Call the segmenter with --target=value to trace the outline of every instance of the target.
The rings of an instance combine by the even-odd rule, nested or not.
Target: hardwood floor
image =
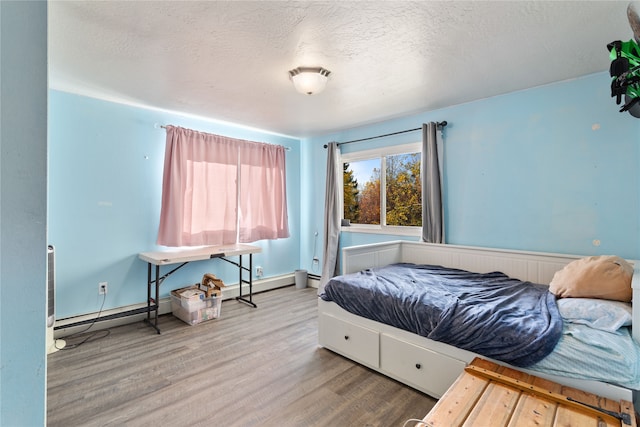
[[[287,287],[254,295],[257,310],[234,300],[223,301],[221,318],[191,327],[171,315],[160,316],[161,336],[141,322],[114,328],[107,337],[88,342],[74,349],[59,351],[48,356],[48,426],[396,426],[402,426],[408,418],[423,418],[435,403],[434,399],[318,346],[317,341],[317,289],[298,289]]]

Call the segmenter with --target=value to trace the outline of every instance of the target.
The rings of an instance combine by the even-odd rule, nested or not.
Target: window
[[[289,236],[286,196],[285,159],[284,147],[265,143],[240,140],[167,125],[167,138],[160,223],[157,244],[168,246],[193,246],[251,242],[264,239],[284,238]]]
[[[421,159],[421,144],[415,144],[389,147],[361,152],[343,154],[341,157],[343,169],[343,218],[349,220],[355,231],[386,232],[401,234],[409,233],[414,234],[422,225],[421,181],[420,177]]]

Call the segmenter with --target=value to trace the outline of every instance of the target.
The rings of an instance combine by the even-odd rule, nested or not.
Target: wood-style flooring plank
[[[59,351],[48,356],[48,426],[282,426],[401,426],[409,418],[422,418],[436,404],[434,399],[323,348],[317,345],[317,290],[287,287],[254,295],[257,309],[234,300],[223,301],[220,319],[190,326],[169,314],[159,317],[162,335],[140,322],[111,329],[108,336],[88,341],[75,349]]]

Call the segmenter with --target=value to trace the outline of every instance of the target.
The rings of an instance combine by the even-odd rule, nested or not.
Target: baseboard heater
[[[145,314],[149,311],[147,307],[141,307],[141,308],[124,311],[91,319],[87,319],[63,325],[55,326],[54,330],[68,329],[74,327],[82,326],[96,322],[112,320],[120,318],[127,317],[139,314]],[[155,311],[155,307],[152,306],[151,311]]]
[[[135,308],[128,309],[124,307],[112,309],[113,313],[104,315],[99,317],[95,317],[91,314],[83,315],[81,320],[73,321],[73,318],[69,318],[58,321],[53,329],[57,331],[65,330],[79,327],[98,322],[111,321],[127,317],[139,315],[147,315],[148,309],[145,302],[144,305],[138,304],[134,305]],[[253,285],[254,289],[253,294],[292,285],[294,276],[293,274],[285,274],[285,275],[254,281]],[[223,300],[235,298],[239,291],[239,286],[236,284],[225,287],[223,295]],[[159,306],[159,314],[163,314],[170,313],[170,298],[161,298]],[[155,306],[152,306],[151,312],[155,311]],[[132,322],[123,322],[123,324]]]
[[[309,274],[308,277],[308,286],[314,288],[319,288],[319,284],[320,282],[321,276],[316,274]]]

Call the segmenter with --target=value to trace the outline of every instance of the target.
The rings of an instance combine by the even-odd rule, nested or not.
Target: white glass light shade
[[[320,67],[299,67],[289,72],[290,78],[294,85],[294,86],[299,93],[310,95],[319,93],[323,91],[326,85],[330,71]]]

